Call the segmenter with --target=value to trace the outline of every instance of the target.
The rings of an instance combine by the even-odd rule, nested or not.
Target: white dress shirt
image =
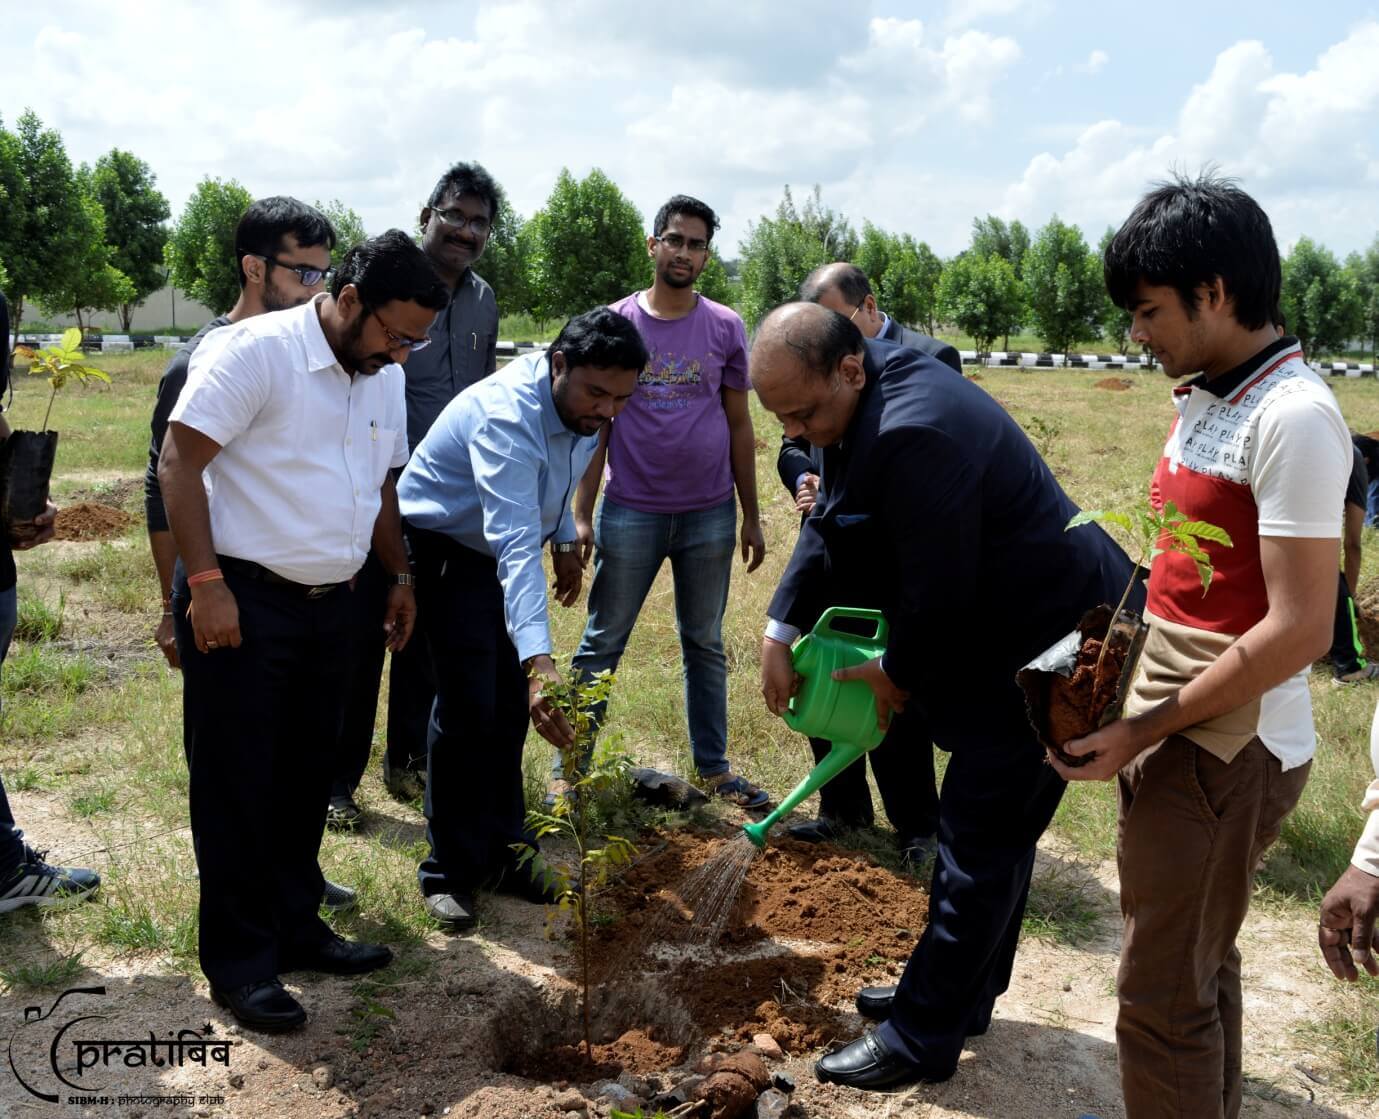
[[[215,441],[222,449],[206,468],[212,537],[217,553],[257,562],[285,579],[309,585],[346,581],[360,569],[368,551],[388,469],[405,465],[408,456],[403,370],[391,363],[372,375],[346,375],[327,342],[317,314],[321,295],[299,308],[256,316],[218,331],[220,345],[199,348],[191,360],[187,382],[170,417]]]

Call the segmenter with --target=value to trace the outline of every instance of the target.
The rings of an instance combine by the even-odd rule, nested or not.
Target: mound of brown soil
[[[685,1047],[663,1043],[657,1040],[653,1027],[646,1029],[629,1029],[612,1042],[593,1045],[593,1058],[592,1062],[582,1044],[561,1044],[539,1053],[524,1061],[516,1062],[507,1069],[527,1078],[550,1083],[558,1080],[586,1083],[615,1078],[626,1070],[642,1074],[656,1074],[678,1065],[685,1059]]]
[[[117,508],[98,503],[82,501],[59,509],[55,524],[55,538],[61,540],[86,541],[104,540],[121,534],[131,521],[130,515]]]
[[[1094,387],[1101,389],[1112,391],[1125,391],[1131,389],[1134,383],[1132,379],[1128,378],[1107,377],[1095,383]]]

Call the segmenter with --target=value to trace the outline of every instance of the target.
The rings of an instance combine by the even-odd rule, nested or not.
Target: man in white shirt
[[[184,674],[184,733],[190,765],[191,820],[200,876],[200,961],[215,1000],[248,1027],[277,1032],[303,1025],[306,1011],[282,988],[278,974],[298,968],[352,975],[386,965],[392,955],[384,946],[350,943],[333,934],[316,913],[324,883],[317,862],[331,770],[322,752],[333,744],[345,699],[356,631],[345,591],[372,546],[394,583],[379,640],[400,649],[410,636],[415,607],[391,470],[407,461],[402,363],[424,340],[448,294],[423,253],[399,230],[352,248],[334,276],[331,291],[298,308],[262,315],[227,328],[223,345],[198,350],[168,427],[159,464],[160,485],[180,555],[171,602]]]

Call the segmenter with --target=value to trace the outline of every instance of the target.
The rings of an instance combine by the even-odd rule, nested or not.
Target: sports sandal
[[[769,794],[740,775],[725,772],[705,779],[709,784],[714,794],[739,807],[749,809],[762,808],[770,802]]]

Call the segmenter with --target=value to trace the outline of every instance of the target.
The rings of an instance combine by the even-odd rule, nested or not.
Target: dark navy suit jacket
[[[930,355],[873,340],[865,345],[866,384],[844,438],[822,451],[825,486],[820,503],[802,525],[799,539],[768,610],[769,616],[807,631],[830,605],[880,605],[891,627],[883,666],[926,710],[937,742],[963,740],[997,709],[1021,718],[1022,708],[1015,671],[1074,628],[1086,608],[1118,600],[1133,567],[1121,549],[1096,524],[1063,531],[1077,510],[1019,426],[992,397]]]
[[[932,337],[903,327],[896,319],[890,318],[878,338],[934,356],[958,373],[962,373],[961,356],[956,348]],[[778,473],[787,490],[794,495],[798,478],[805,473],[818,473],[820,466],[818,452],[802,437],[788,438],[783,436],[778,458]]]

